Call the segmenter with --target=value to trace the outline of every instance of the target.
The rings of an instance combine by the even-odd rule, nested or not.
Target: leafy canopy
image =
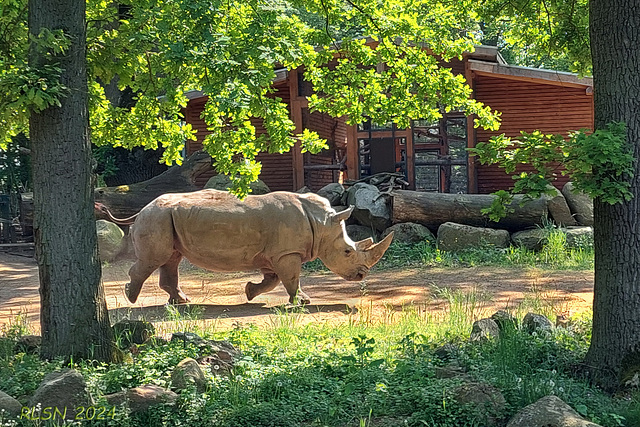
[[[337,116],[347,116],[351,124],[370,119],[380,123],[393,121],[404,127],[415,118],[434,119],[453,109],[476,115],[478,125],[496,130],[497,115],[472,99],[462,77],[439,65],[472,50],[478,39],[477,17],[471,0],[393,0],[378,2],[366,0],[218,1],[173,0],[162,2],[145,0],[114,2],[90,0],[88,4],[88,43],[87,56],[90,78],[90,115],[92,141],[98,145],[164,147],[164,162],[179,162],[185,140],[193,137],[192,129],[184,123],[180,110],[186,106],[188,90],[200,90],[209,97],[202,117],[211,132],[204,144],[218,171],[232,176],[236,193],[242,195],[248,191],[247,182],[256,179],[261,169],[256,157],[259,152],[283,153],[299,141],[303,151],[318,152],[325,144],[313,131],[296,135],[286,105],[272,86],[276,69],[305,67],[305,78],[312,83],[317,94],[310,98],[310,108]],[[0,50],[0,144],[6,145],[14,135],[28,132],[28,113],[58,105],[66,90],[59,80],[54,58],[64,52],[67,42],[61,32],[41,33],[39,38],[27,38],[26,0],[0,0],[0,34],[5,35]],[[107,96],[109,85],[134,92],[135,106],[128,108],[117,107]],[[53,60],[48,68],[31,68],[26,60],[29,46],[44,49]],[[260,119],[267,134],[256,134],[256,119]]]
[[[630,179],[634,174],[634,159],[631,149],[626,140],[626,127],[624,123],[611,123],[604,129],[591,133],[585,130],[570,133],[568,138],[558,135],[547,135],[537,130],[531,133],[523,132],[516,138],[509,138],[502,135],[493,137],[487,142],[479,142],[474,149],[469,149],[472,155],[477,155],[482,164],[497,164],[509,174],[513,174],[519,165],[530,165],[535,169],[531,172],[522,172],[514,175],[514,187],[511,192],[499,191],[493,205],[487,212],[492,220],[497,221],[506,215],[506,207],[513,199],[512,194],[523,193],[535,198],[549,192],[549,186],[558,173],[570,175],[577,190],[610,204],[627,201],[632,198]]]

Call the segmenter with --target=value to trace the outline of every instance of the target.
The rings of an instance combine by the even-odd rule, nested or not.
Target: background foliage
[[[218,171],[232,175],[236,193],[245,194],[248,181],[256,179],[260,169],[257,152],[285,152],[299,141],[302,150],[319,151],[325,144],[313,131],[297,135],[285,104],[271,86],[277,68],[293,69],[304,66],[305,78],[313,83],[316,93],[310,100],[310,107],[337,116],[346,115],[353,124],[370,118],[376,122],[394,121],[405,126],[411,118],[437,119],[445,111],[454,109],[477,115],[477,124],[494,130],[497,126],[496,115],[469,97],[470,91],[463,78],[440,66],[434,54],[446,61],[472,49],[479,40],[477,15],[472,2],[466,0],[453,2],[396,0],[377,3],[361,0],[266,2],[260,0],[203,2],[182,0],[165,2],[125,1],[118,3],[91,0],[88,4],[88,58],[92,141],[96,145],[164,147],[162,162],[179,162],[184,142],[193,137],[191,127],[182,123],[181,110],[188,102],[184,92],[201,89],[209,98],[203,116],[212,133],[205,141],[205,148],[214,158]],[[29,40],[26,35],[26,0],[1,0],[0,32],[4,34],[0,48],[0,131],[4,148],[16,134],[26,133],[29,113],[57,103],[66,90],[58,80],[60,70],[55,65],[34,69],[28,65]],[[69,43],[61,32],[45,32],[31,43],[31,49],[37,48],[53,54],[63,51]],[[133,101],[123,106],[114,99],[126,89]],[[268,133],[256,136],[255,119],[260,119]]]

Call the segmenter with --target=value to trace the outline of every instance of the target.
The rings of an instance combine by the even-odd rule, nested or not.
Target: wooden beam
[[[404,137],[407,138],[411,132],[411,127],[406,129],[398,129],[394,131],[388,130],[390,131],[382,131],[376,130],[372,132],[372,137],[377,138],[375,139],[382,138],[400,138]],[[361,131],[356,133],[356,137],[363,139],[369,139],[369,135],[370,135],[368,131]]]
[[[356,180],[360,178],[359,156],[359,152],[357,132],[357,126],[347,125],[347,133],[346,154],[347,158],[346,162],[347,170],[347,174],[346,178],[350,180]]]
[[[298,94],[298,75],[297,70],[292,70],[288,75],[289,81],[290,97],[290,110],[291,118],[295,126],[295,134],[299,134],[303,132],[302,107]],[[304,186],[304,162],[300,141],[296,141],[295,145],[291,148],[292,156],[293,187],[291,191],[296,191]]]
[[[478,190],[477,181],[477,177],[476,158],[467,154],[467,176],[468,184],[467,191],[471,194],[477,194]],[[474,116],[470,115],[467,115],[466,120],[467,142],[467,148],[475,148],[477,135],[474,120]],[[467,84],[472,90],[471,97],[475,99],[475,94],[474,73],[471,68],[470,62],[468,59],[465,63],[465,77]]]
[[[547,84],[568,87],[576,87],[585,88],[585,93],[589,94],[593,92],[586,89],[593,86],[593,78],[581,78],[574,74],[549,70],[531,68],[505,65],[473,60],[469,60],[468,63],[471,71],[475,72],[476,74],[497,77],[514,80],[532,82],[540,84]]]
[[[410,126],[408,134],[406,137],[406,154],[407,180],[409,183],[408,189],[415,190],[416,187],[415,182],[415,151],[413,133],[413,128]]]

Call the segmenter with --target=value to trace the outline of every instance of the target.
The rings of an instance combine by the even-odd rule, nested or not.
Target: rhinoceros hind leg
[[[292,304],[296,304],[305,305],[310,303],[310,299],[300,288],[300,281],[299,281],[302,263],[300,255],[296,254],[291,254],[281,258],[275,266],[275,269],[289,295],[289,302]]]
[[[147,278],[160,266],[153,264],[145,263],[138,259],[129,270],[130,282],[125,285],[125,294],[127,298],[131,303],[135,303],[140,293],[142,287]]]
[[[272,290],[280,283],[280,279],[276,274],[272,273],[263,273],[263,279],[261,283],[248,282],[245,287],[245,292],[248,300],[250,301],[257,296],[263,293],[268,292]]]
[[[181,253],[177,251],[174,251],[170,259],[163,265],[159,267],[159,284],[160,288],[169,294],[169,304],[182,304],[190,301],[184,292],[180,289],[178,280],[179,276],[178,267],[183,257]]]

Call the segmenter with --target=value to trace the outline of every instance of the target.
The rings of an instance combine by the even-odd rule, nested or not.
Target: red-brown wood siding
[[[503,133],[507,136],[514,137],[519,135],[521,131],[531,132],[537,130],[547,133],[566,135],[569,131],[587,128],[591,129],[593,125],[593,97],[586,93],[586,88],[570,87],[521,81],[496,77],[476,75],[474,79],[475,99],[501,112],[501,127],[498,133],[477,129],[477,142],[487,141],[491,136]],[[478,193],[490,193],[498,190],[511,188],[513,184],[512,177],[496,166],[477,165],[477,177]],[[553,184],[560,188],[571,178],[567,176],[562,176],[559,169],[557,181]],[[529,167],[521,170],[531,170]]]
[[[305,108],[303,111],[303,127],[318,133],[321,138],[326,139],[330,148],[317,154],[305,154],[305,165],[327,165],[335,163],[345,155],[344,149],[346,148],[347,130],[346,124],[343,118],[336,119],[324,113],[316,112],[309,113],[309,110]],[[311,190],[315,191],[330,183],[337,181],[338,175],[338,171],[323,170],[305,170],[305,183]]]
[[[282,154],[274,154],[262,153],[258,155],[257,160],[262,163],[262,170],[260,178],[272,191],[290,191],[294,190],[293,186],[292,163],[292,154],[290,152]],[[205,137],[210,133],[204,121],[200,116],[204,108],[207,98],[201,97],[190,101],[185,110],[185,118],[187,122],[191,124],[196,133],[196,140],[188,142],[186,149],[187,155],[191,155],[195,151],[202,150]],[[290,98],[289,87],[287,83],[276,86],[277,90],[272,96],[282,98],[283,101],[288,103]],[[213,168],[211,171],[203,174],[196,181],[196,186],[203,187],[210,178],[215,174]],[[258,134],[265,133],[261,120],[257,119],[252,119],[252,123],[256,128]]]

